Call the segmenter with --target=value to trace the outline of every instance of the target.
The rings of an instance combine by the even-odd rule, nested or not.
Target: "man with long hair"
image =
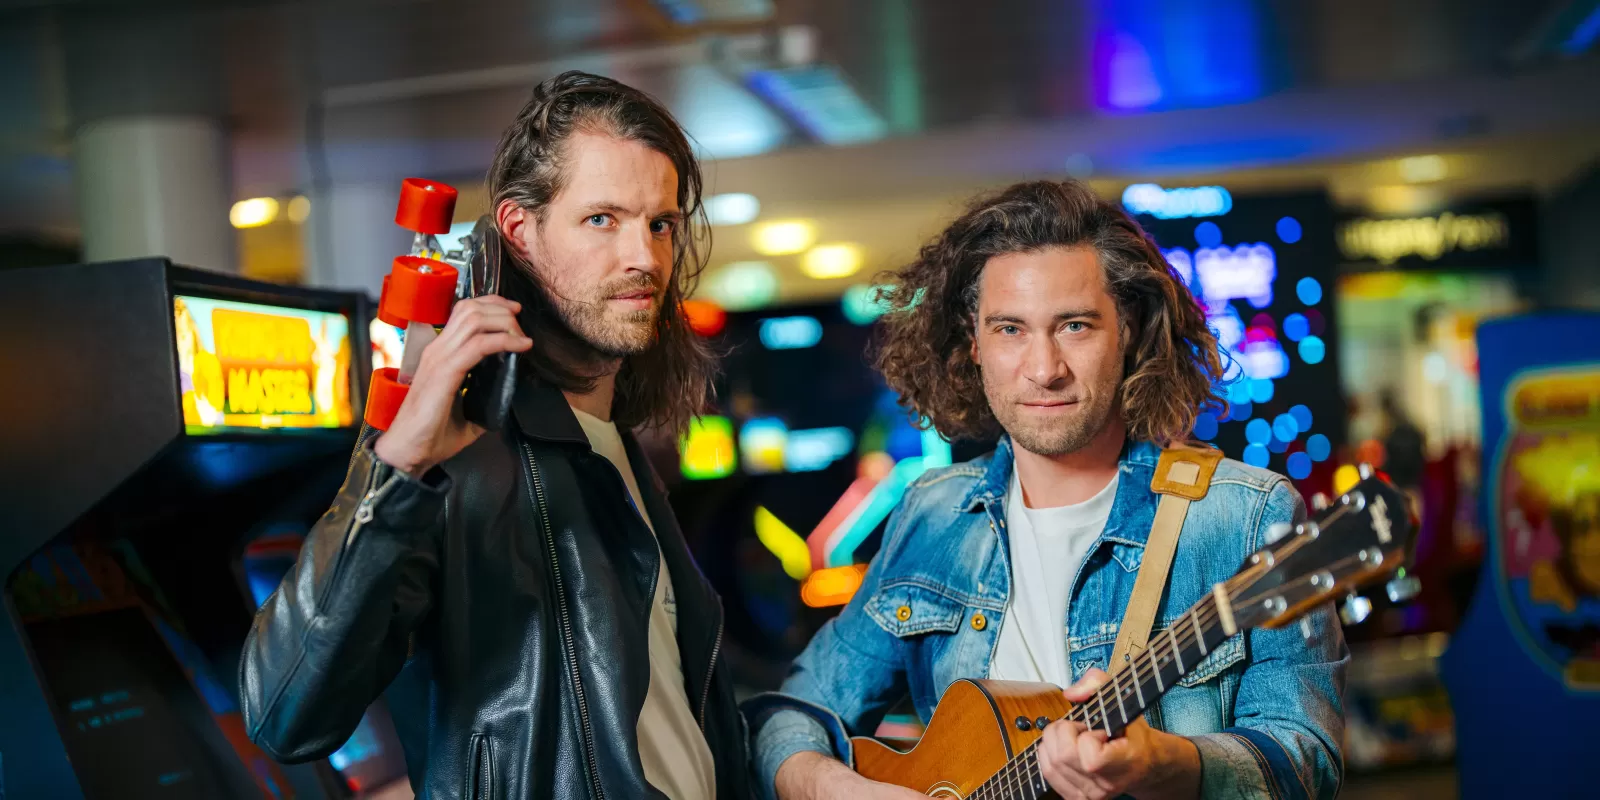
[[[848,735],[870,735],[889,706],[908,695],[924,721],[953,680],[980,678],[1054,683],[1077,703],[1103,683],[1156,515],[1155,477],[1164,447],[1184,444],[1224,367],[1202,309],[1130,216],[1077,182],[1033,182],[980,198],[890,281],[878,367],[909,410],[948,437],[999,440],[991,455],[926,473],[914,482],[885,528],[882,545],[851,604],[822,628],[795,664],[781,691],[749,703],[759,788],[785,798],[920,796],[903,789],[874,783],[849,770]],[[1215,647],[1118,739],[1068,719],[1048,722],[1039,752],[1040,771],[1053,790],[1065,798],[1334,797],[1341,778],[1342,682],[1348,655],[1338,625],[1324,608],[1311,616],[1309,638],[1296,629],[1244,631]],[[1214,469],[1205,496],[1189,505],[1154,628],[1167,630],[1265,541],[1269,527],[1302,519],[1305,508],[1282,476],[1201,452]]]
[[[387,432],[362,441],[337,500],[309,535],[297,563],[256,617],[240,667],[244,716],[250,738],[281,761],[326,757],[350,736],[368,705],[386,691],[416,793],[435,798],[729,798],[749,795],[744,730],[721,649],[721,606],[691,557],[662,489],[629,429],[644,426],[679,431],[707,404],[714,361],[686,324],[681,302],[702,267],[701,171],[684,132],[659,102],[615,81],[574,71],[540,84],[498,145],[489,179],[492,213],[511,261],[504,270],[505,295],[459,301],[439,337],[425,350],[407,398]],[[520,351],[532,375],[516,387],[511,422],[491,434],[464,419],[459,403],[464,378],[485,356]]]

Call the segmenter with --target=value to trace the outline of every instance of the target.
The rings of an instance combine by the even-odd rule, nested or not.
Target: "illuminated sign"
[[[174,299],[175,341],[179,365],[181,401],[186,430],[191,433],[210,433],[233,429],[343,427],[353,423],[349,376],[351,352],[348,320],[343,314],[184,296]]]
[[[788,472],[802,472],[822,470],[851,452],[855,443],[854,433],[847,427],[829,427],[825,428],[789,431],[784,449],[784,466]]]
[[[731,422],[724,416],[703,416],[692,421],[688,432],[680,441],[680,470],[687,479],[696,480],[720,478],[731,474],[737,465]]]
[[[1511,227],[1506,215],[1498,212],[1459,215],[1447,212],[1436,216],[1404,219],[1359,219],[1344,224],[1338,232],[1339,249],[1345,258],[1356,261],[1373,260],[1388,266],[1405,257],[1414,256],[1433,262],[1452,252],[1507,248],[1511,239]]]
[[[759,339],[765,347],[772,350],[808,348],[814,346],[820,341],[822,334],[822,326],[818,320],[809,316],[793,316],[795,317],[772,318],[762,320],[759,331]]]
[[[1134,184],[1127,187],[1122,196],[1123,205],[1132,214],[1146,214],[1161,219],[1218,216],[1228,213],[1234,207],[1231,195],[1225,188],[1218,186],[1208,186],[1167,189],[1155,184]]]

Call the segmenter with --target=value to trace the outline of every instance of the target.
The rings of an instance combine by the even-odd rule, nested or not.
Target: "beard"
[[[544,292],[551,308],[562,325],[601,359],[618,359],[648,351],[658,340],[658,322],[664,297],[663,288],[649,275],[637,274],[631,278],[618,279],[601,285],[581,297],[568,297],[548,289]],[[610,307],[609,298],[624,293],[646,289],[652,292],[651,306],[646,309],[617,312]]]
[[[1120,361],[1106,370],[1104,379],[1093,385],[1078,385],[1062,392],[1042,393],[1038,392],[1018,393],[1010,387],[992,382],[988,374],[983,374],[984,388],[989,405],[997,420],[1016,445],[1032,453],[1043,456],[1057,456],[1075,452],[1085,447],[1106,429],[1117,409],[1116,399],[1122,379],[1122,371]],[[1044,399],[1077,401],[1067,411],[1044,418],[1027,411],[1020,405],[1026,401],[1037,401]]]

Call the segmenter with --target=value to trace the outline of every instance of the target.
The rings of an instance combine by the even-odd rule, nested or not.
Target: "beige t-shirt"
[[[650,617],[648,647],[651,672],[646,698],[637,725],[638,748],[646,781],[674,800],[711,800],[715,795],[713,758],[687,696],[677,638],[677,609],[670,576],[663,557]],[[606,422],[575,408],[573,410],[595,452],[607,458],[618,470],[643,521],[654,532],[616,424]]]

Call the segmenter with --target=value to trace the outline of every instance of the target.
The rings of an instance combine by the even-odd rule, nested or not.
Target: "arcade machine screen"
[[[201,435],[260,428],[343,428],[352,425],[350,321],[345,314],[189,296],[174,297],[175,333],[186,432]]]

